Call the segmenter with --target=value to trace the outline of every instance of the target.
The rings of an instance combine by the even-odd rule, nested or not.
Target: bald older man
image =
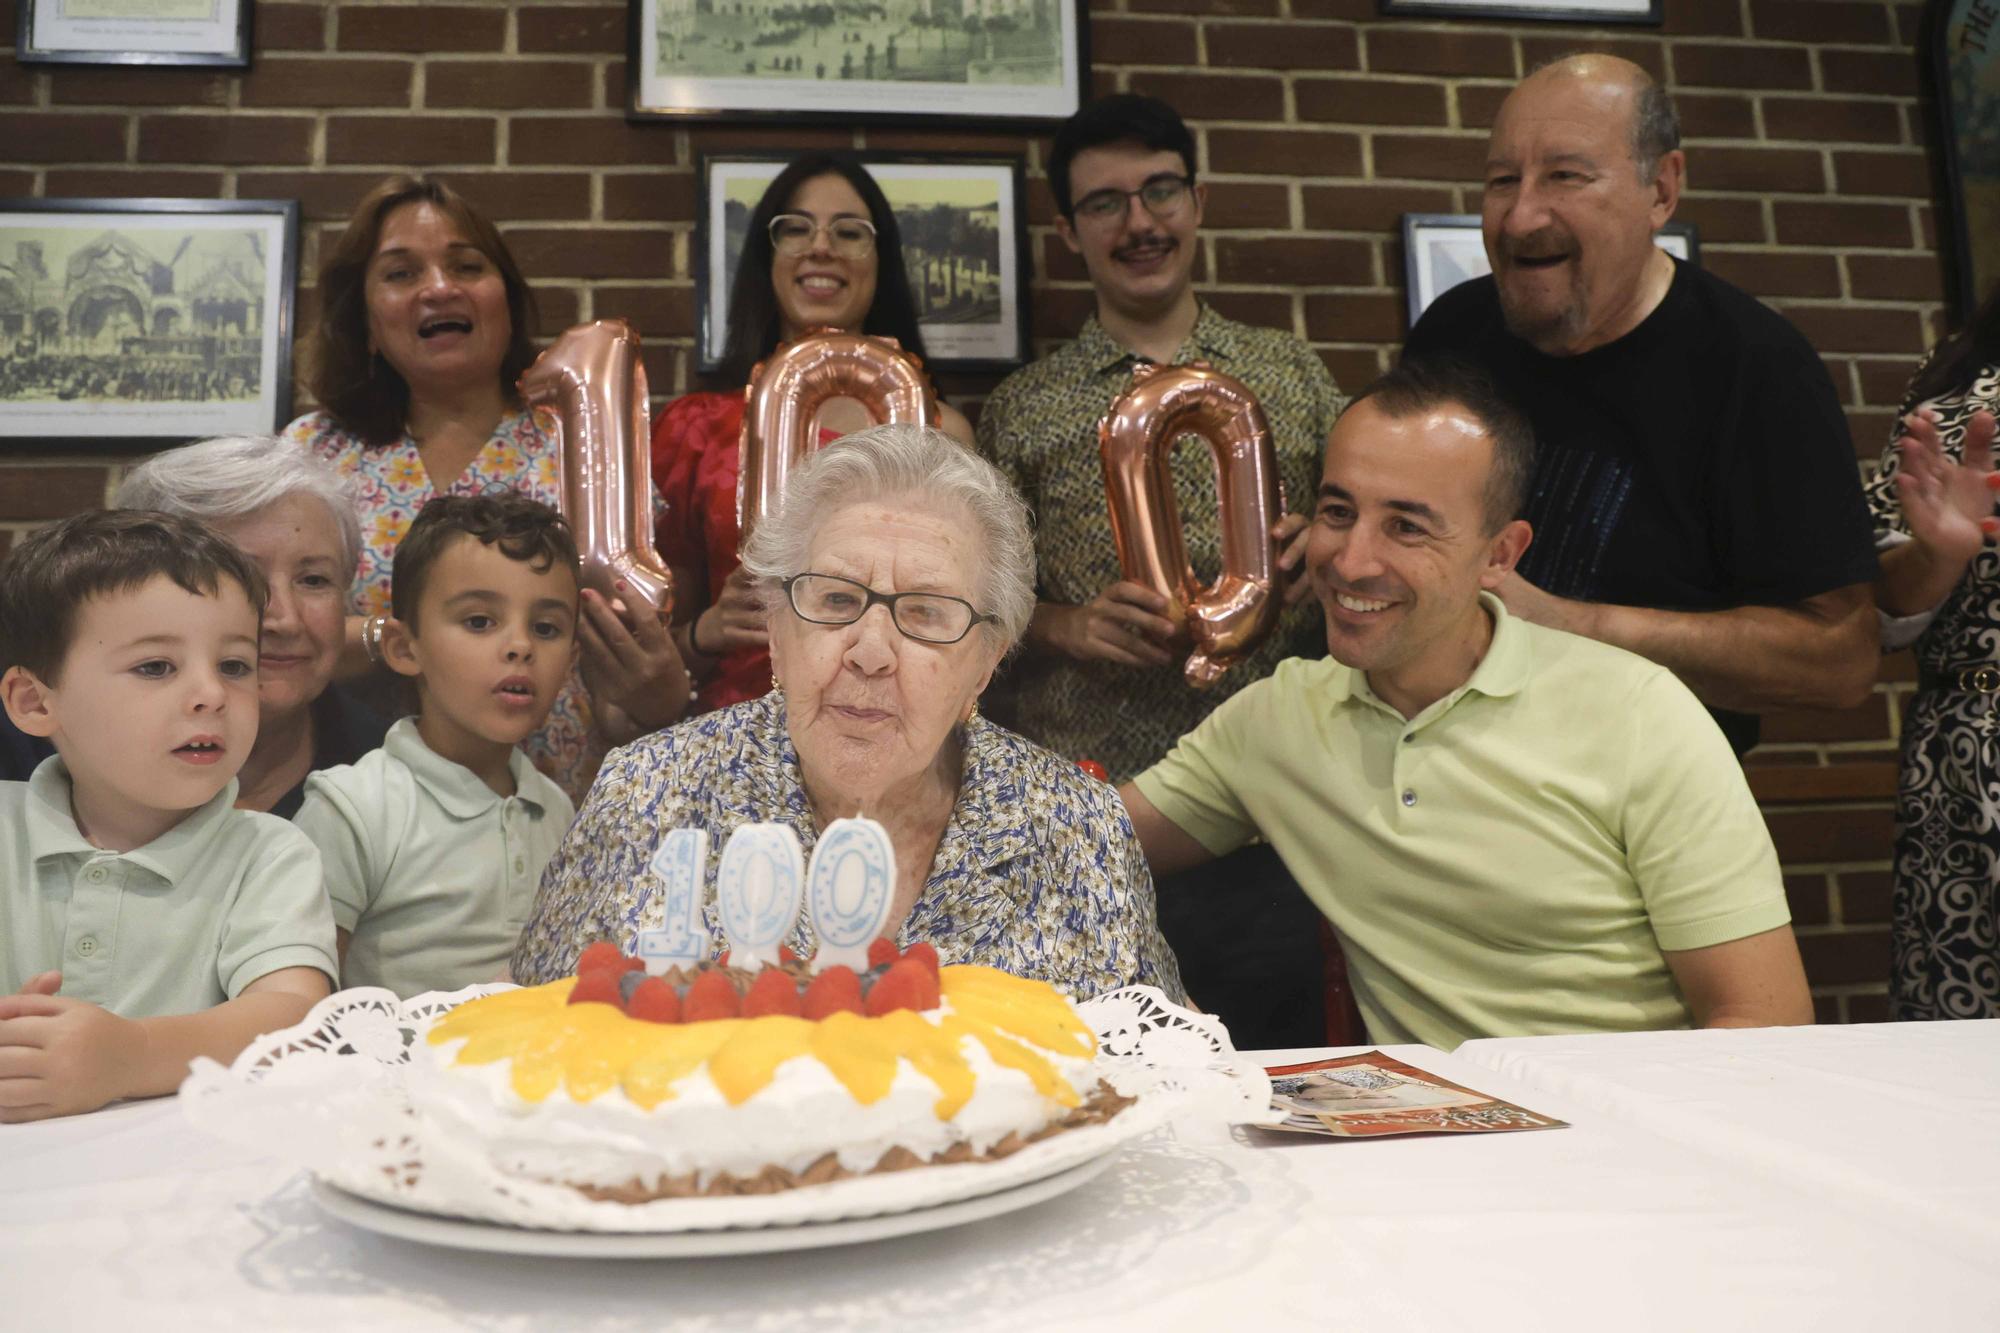
[[[1526,514],[1537,541],[1499,592],[1514,615],[1630,649],[1672,669],[1708,707],[1739,754],[1757,742],[1757,714],[1791,708],[1853,706],[1874,680],[1878,640],[1871,533],[1840,401],[1816,352],[1785,319],[1734,287],[1657,249],[1653,237],[1675,212],[1688,168],[1671,99],[1636,64],[1587,54],[1538,68],[1506,98],[1494,123],[1485,176],[1482,232],[1494,273],[1438,297],[1409,335],[1405,355],[1458,354],[1482,365],[1531,420],[1539,450]]]

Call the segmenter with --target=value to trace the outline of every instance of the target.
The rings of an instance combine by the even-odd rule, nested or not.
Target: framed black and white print
[[[39,446],[57,442],[160,448],[211,435],[276,432],[289,412],[298,215],[297,201],[27,199],[0,201],[0,445]]]
[[[1028,265],[1022,158],[1003,154],[930,155],[860,154],[860,159],[881,187],[897,219],[905,264],[930,367],[954,370],[1006,370],[1024,363],[1028,353]],[[695,241],[700,371],[715,371],[727,338],[729,290],[754,206],[790,159],[786,155],[742,154],[704,156],[696,167],[702,194]]]
[[[252,0],[20,0],[17,57],[25,63],[207,66],[244,68],[250,65]]]
[[[1506,21],[1535,20],[1598,24],[1624,23],[1658,26],[1663,20],[1665,0],[1380,0],[1380,12],[1387,16],[1425,17],[1474,17]]]
[[[627,63],[631,118],[671,117],[821,121],[1056,122],[1075,112],[1088,82],[1086,0],[843,0],[632,0]]]
[[[1412,328],[1428,305],[1446,290],[1491,272],[1482,234],[1479,214],[1404,214],[1403,223],[1408,320]],[[1694,225],[1670,220],[1654,237],[1655,244],[1681,260],[1699,265],[1699,238]]]

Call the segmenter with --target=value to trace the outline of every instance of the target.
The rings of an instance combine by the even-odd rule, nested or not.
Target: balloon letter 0
[[[654,549],[647,381],[639,357],[639,338],[623,320],[606,320],[570,328],[534,362],[519,383],[527,403],[555,407],[563,478],[561,508],[572,528],[579,550],[584,582],[608,599],[641,600],[662,616],[672,608],[671,576]],[[614,590],[621,579],[627,588]]]
[[[1147,363],[1134,368],[1133,381],[1098,425],[1113,535],[1125,577],[1169,598],[1169,617],[1184,622],[1195,646],[1183,673],[1193,686],[1207,688],[1270,632],[1280,613],[1272,526],[1283,512],[1274,449],[1266,420],[1253,395],[1238,381],[1199,362],[1170,368]],[[1212,448],[1217,461],[1222,568],[1213,586],[1200,586],[1188,560],[1171,474],[1173,442],[1186,434],[1200,435]]]
[[[780,345],[754,372],[747,390],[742,428],[737,511],[741,536],[746,540],[755,522],[777,506],[791,468],[817,445],[812,426],[820,409],[833,398],[851,398],[861,403],[874,421],[935,425],[939,417],[935,396],[918,358],[902,350],[894,339],[818,328],[796,341]]]

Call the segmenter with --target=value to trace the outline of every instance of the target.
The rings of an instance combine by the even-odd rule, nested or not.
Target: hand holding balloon
[[[1273,541],[1283,510],[1270,431],[1256,400],[1240,382],[1201,363],[1168,368],[1148,363],[1135,368],[1132,382],[1099,424],[1099,438],[1112,530],[1126,580],[1151,590],[1167,601],[1169,619],[1183,620],[1195,648],[1184,667],[1185,679],[1199,689],[1212,684],[1271,631],[1279,615],[1279,571]],[[1216,456],[1222,569],[1213,585],[1198,584],[1186,553],[1171,471],[1173,442],[1187,433],[1204,438]]]
[[[642,603],[629,605],[622,596],[608,599],[593,588],[581,591],[578,634],[584,683],[594,701],[615,706],[629,721],[632,735],[655,730],[678,719],[686,707],[690,693],[687,670],[661,615]],[[630,740],[623,727],[606,726],[607,735],[614,741]]]
[[[1133,667],[1169,666],[1175,658],[1168,648],[1180,631],[1171,618],[1169,598],[1136,582],[1121,580],[1110,585],[1090,602],[1079,606],[1047,606],[1038,612],[1037,639],[1076,660],[1100,660]]]

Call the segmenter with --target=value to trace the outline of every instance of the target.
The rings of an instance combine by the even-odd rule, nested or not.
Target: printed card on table
[[[1422,1134],[1484,1133],[1567,1127],[1566,1123],[1469,1089],[1372,1050],[1359,1055],[1266,1068],[1272,1082],[1274,1107],[1288,1114],[1283,1122],[1258,1127],[1270,1131],[1350,1138]]]

